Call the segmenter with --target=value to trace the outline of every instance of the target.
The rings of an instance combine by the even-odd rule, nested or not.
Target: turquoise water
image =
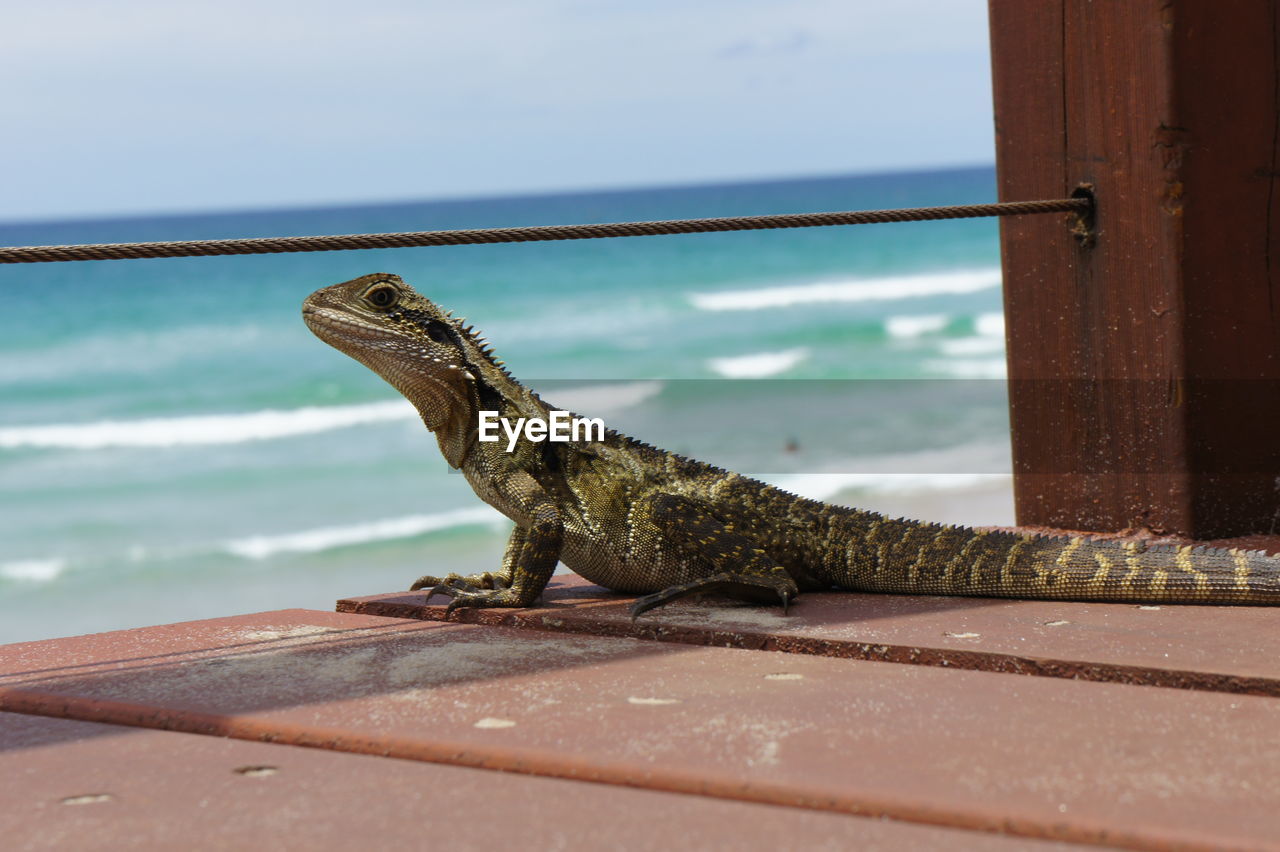
[[[331,608],[334,597],[401,589],[420,573],[487,568],[501,551],[506,528],[447,468],[411,410],[371,372],[314,339],[299,319],[300,301],[315,288],[374,271],[392,271],[482,329],[515,374],[552,401],[658,444],[770,479],[809,494],[849,502],[886,489],[928,495],[1007,471],[997,227],[991,220],[590,241],[236,257],[0,266],[5,305],[0,327],[0,642],[293,606]],[[466,228],[968,203],[994,199],[994,172],[985,168],[944,172],[553,196],[100,221],[0,225],[0,244],[17,245]]]

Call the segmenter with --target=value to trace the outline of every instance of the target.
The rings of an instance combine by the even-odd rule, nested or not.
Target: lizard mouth
[[[305,305],[302,312],[304,321],[310,330],[323,340],[332,344],[342,342],[365,343],[389,339],[394,336],[385,330],[373,324],[344,312],[317,306]]]

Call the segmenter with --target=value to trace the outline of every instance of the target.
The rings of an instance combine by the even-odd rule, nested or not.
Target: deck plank
[[[514,845],[536,849],[777,849],[782,848],[904,850],[1080,848],[932,827],[660,792],[261,743],[0,712],[0,834],[10,850],[97,849],[349,849],[360,837],[410,850],[430,841],[459,850],[489,850]]]
[[[1272,781],[1280,756],[1280,704],[1268,698],[1063,680],[634,640],[293,610],[0,648],[0,709],[285,743],[744,801],[889,817],[900,821],[1133,848],[1265,848],[1280,837],[1280,791]]]
[[[453,614],[453,620],[559,631],[788,652],[965,669],[1280,697],[1280,657],[1263,637],[1280,635],[1280,608],[1212,606],[1142,606],[1126,603],[1088,603],[836,592],[803,594],[785,616],[779,608],[713,601],[676,602],[633,621],[627,611],[631,598],[610,593],[575,577],[556,578],[538,606],[522,610],[473,610]],[[424,606],[422,593],[398,592],[338,600],[338,611],[403,618],[442,620],[445,602]]]

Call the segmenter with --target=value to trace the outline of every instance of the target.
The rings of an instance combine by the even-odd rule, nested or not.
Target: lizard
[[[788,605],[800,592],[835,589],[886,593],[1154,603],[1280,604],[1280,558],[1257,551],[976,528],[903,519],[807,499],[731,471],[675,454],[606,428],[602,440],[534,441],[525,433],[512,443],[480,441],[480,411],[498,412],[502,418],[549,418],[554,408],[513,376],[477,330],[415,291],[395,274],[377,273],[319,289],[303,302],[303,319],[315,336],[372,369],[412,403],[450,466],[461,471],[476,495],[515,523],[500,564],[493,572],[421,576],[410,589],[450,597],[445,616],[458,608],[525,607],[536,603],[559,562],[597,586],[639,596],[631,606],[632,617],[690,594],[715,593],[752,602]]]

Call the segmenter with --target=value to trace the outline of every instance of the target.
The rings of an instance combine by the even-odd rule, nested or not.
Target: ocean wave
[[[426,515],[417,515],[345,526],[326,527],[292,533],[265,536],[261,535],[231,540],[222,545],[222,550],[233,555],[252,560],[262,560],[281,553],[313,553],[360,544],[409,538],[446,529],[472,525],[505,523],[507,519],[487,505]]]
[[[561,405],[570,410],[594,416],[601,416],[635,406],[659,394],[665,385],[662,381],[648,380],[576,386],[554,391],[550,395],[555,397],[554,404]]]
[[[844,491],[858,490],[867,493],[904,495],[963,490],[1006,484],[1011,480],[1011,474],[1000,473],[816,473],[794,474],[769,478],[769,483],[780,489],[814,500],[825,501]]]
[[[0,427],[0,449],[41,448],[92,450],[112,448],[167,447],[241,443],[317,433],[368,424],[417,419],[418,414],[410,403],[403,399],[343,406],[311,406],[294,409],[270,409],[244,413],[127,420],[110,420],[87,423]],[[557,396],[577,411],[612,413],[638,404],[658,394],[664,385],[659,380],[569,387]]]
[[[52,581],[62,574],[68,565],[65,560],[54,558],[21,560],[5,563],[0,563],[0,579],[22,582],[42,583]]]
[[[708,311],[753,310],[808,304],[884,301],[929,296],[971,293],[1000,286],[1001,270],[993,269],[835,281],[747,290],[689,293],[688,298],[695,307]]]
[[[986,336],[998,336],[1003,338],[1005,331],[1005,318],[1003,313],[984,313],[975,318],[974,325],[976,334]]]
[[[125,420],[111,420],[80,424],[57,424],[0,428],[0,449],[33,448],[53,448],[90,450],[120,447],[165,447],[240,443],[308,434],[373,423],[414,419],[418,414],[406,400],[396,400],[347,406],[307,407],[289,410],[270,409],[247,413]]]
[[[997,358],[954,358],[947,360],[929,360],[924,362],[922,366],[927,371],[960,379],[1002,380],[1007,378],[1007,364],[1004,357]]]
[[[135,375],[158,372],[185,361],[249,347],[259,347],[272,336],[267,329],[254,325],[193,326],[164,330],[141,330],[95,335],[66,342],[10,352],[0,362],[0,385],[45,383],[92,375],[113,374]]]
[[[963,378],[1004,378],[1007,371],[1002,358],[981,358],[976,356],[1003,354],[1005,347],[1005,321],[1002,313],[982,313],[973,318],[974,335],[939,341],[938,347],[942,354],[952,357],[948,362],[929,362],[928,368]]]
[[[938,342],[938,347],[943,354],[950,356],[969,356],[1002,353],[1004,349],[1004,341],[1003,337],[985,336],[971,336]]]
[[[935,333],[944,329],[950,320],[949,316],[942,314],[930,314],[926,315],[913,315],[891,316],[885,319],[884,324],[885,333],[890,337],[897,339],[911,339],[919,337],[925,334]]]
[[[803,347],[782,351],[751,354],[749,355],[709,359],[708,365],[711,370],[724,377],[733,379],[744,378],[762,378],[778,374],[790,369],[808,357],[809,351]]]

